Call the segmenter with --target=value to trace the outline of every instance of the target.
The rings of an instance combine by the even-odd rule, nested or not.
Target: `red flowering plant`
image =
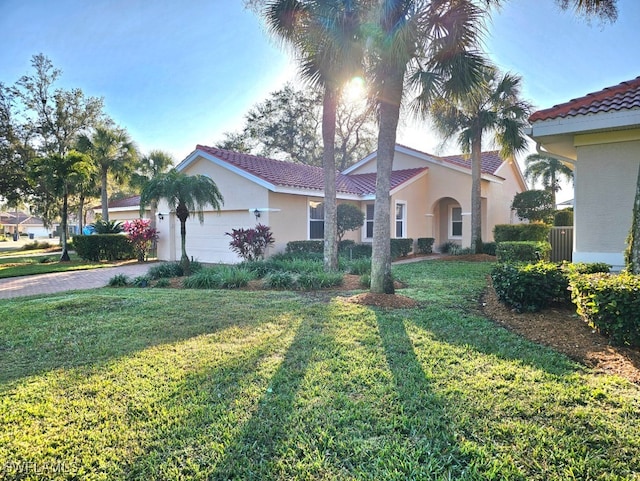
[[[154,241],[159,237],[156,229],[150,227],[150,220],[142,219],[136,219],[134,220],[125,222],[123,225],[123,229],[126,233],[129,240],[133,246],[134,251],[139,262],[144,262],[147,258],[149,252],[152,247]]]
[[[259,223],[254,229],[232,229],[232,233],[225,233],[233,239],[230,243],[231,250],[237,253],[244,261],[255,261],[263,258],[267,247],[275,242],[273,235],[269,227]]]

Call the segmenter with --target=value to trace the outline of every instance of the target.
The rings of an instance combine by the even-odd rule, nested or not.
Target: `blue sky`
[[[127,129],[142,151],[160,149],[171,152],[178,162],[188,155],[197,143],[210,144],[221,138],[224,132],[239,128],[248,109],[296,75],[288,55],[267,34],[254,14],[243,9],[241,0],[0,0],[0,81],[10,85],[29,70],[31,55],[42,52],[63,72],[59,85],[64,88],[79,87],[88,95],[104,97],[107,113],[119,124]],[[596,20],[589,23],[559,9],[553,0],[509,0],[501,10],[493,14],[486,43],[487,52],[500,67],[524,76],[525,96],[538,108],[545,108],[640,75],[640,52],[637,35],[640,18],[640,0],[619,0],[620,17],[617,23],[601,25]],[[425,124],[402,127],[397,140],[412,147],[440,154],[457,153],[455,144],[439,148],[440,141]]]

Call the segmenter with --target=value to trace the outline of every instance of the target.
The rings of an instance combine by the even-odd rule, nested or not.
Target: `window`
[[[317,201],[309,201],[309,239],[313,240],[316,239],[324,239],[324,206],[323,202]]]
[[[462,212],[461,207],[455,207],[451,206],[450,209],[450,213],[449,238],[462,238]]]
[[[406,224],[406,204],[398,202],[395,207],[396,208],[395,221],[395,238],[406,238],[406,232],[405,228]]]
[[[365,223],[365,238],[369,239],[373,238],[373,233],[374,211],[374,204],[366,204]]]

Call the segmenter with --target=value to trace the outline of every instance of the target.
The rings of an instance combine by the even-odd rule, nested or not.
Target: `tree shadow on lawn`
[[[85,366],[95,367],[153,346],[180,341],[204,334],[210,334],[232,326],[240,327],[263,322],[272,309],[274,313],[282,311],[282,303],[294,302],[295,297],[289,293],[253,292],[115,289],[46,296],[40,298],[9,300],[0,304],[0,316],[6,319],[0,326],[0,354],[3,360],[0,364],[0,385],[38,374],[59,369],[70,369]],[[261,315],[255,316],[255,305],[260,305]],[[256,317],[263,320],[256,322]]]

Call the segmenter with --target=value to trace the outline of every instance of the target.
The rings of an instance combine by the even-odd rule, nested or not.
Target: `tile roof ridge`
[[[604,101],[612,98],[619,94],[627,92],[640,87],[640,76],[633,79],[624,81],[618,84],[601,89],[556,105],[552,107],[534,112],[529,118],[530,123],[539,120],[546,120],[555,118],[568,116],[571,111],[578,108],[584,107],[594,102]]]

